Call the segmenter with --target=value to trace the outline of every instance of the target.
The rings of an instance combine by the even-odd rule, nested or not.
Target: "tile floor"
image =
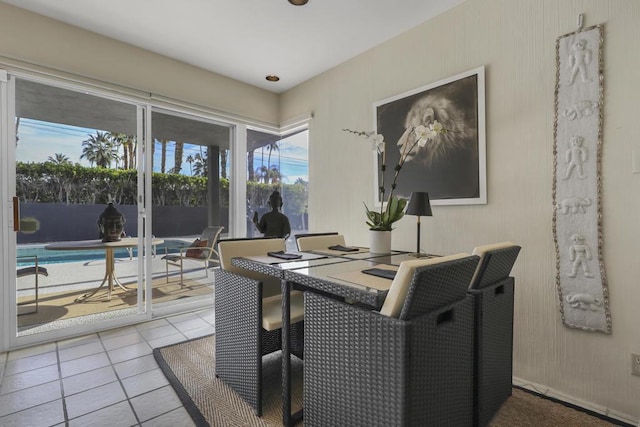
[[[151,349],[214,333],[214,317],[213,308],[151,321],[145,323],[12,351],[0,354],[0,427],[81,426],[107,426],[111,427],[130,426],[194,426],[192,421],[154,359]]]

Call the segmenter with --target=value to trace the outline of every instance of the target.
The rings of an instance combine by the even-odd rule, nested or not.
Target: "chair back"
[[[206,247],[210,248],[203,253],[204,257],[208,262],[212,259],[219,259],[219,255],[215,248],[219,238],[225,226],[207,226],[203,231],[200,237],[200,241],[207,241]]]
[[[267,255],[271,251],[285,251],[286,247],[284,238],[240,238],[238,239],[231,239],[219,240],[218,245],[218,249],[220,256],[220,263],[221,269],[229,271],[239,275],[251,278],[265,283],[265,288],[262,296],[266,297],[280,293],[280,281],[273,277],[241,268],[232,265],[231,259],[235,257]]]
[[[390,287],[388,294],[380,311],[384,315],[404,320],[408,320],[459,300],[465,298],[469,283],[478,263],[478,257],[463,253],[443,257],[427,258],[402,262]]]
[[[317,233],[315,234],[310,234],[297,236],[296,239],[297,246],[299,251],[307,251],[312,250],[327,249],[331,246],[338,245],[345,245],[345,241],[344,236],[337,233]]]
[[[499,243],[475,247],[472,254],[480,256],[480,261],[469,286],[470,289],[482,289],[508,277],[520,251],[521,247],[516,245],[511,242],[503,242]]]

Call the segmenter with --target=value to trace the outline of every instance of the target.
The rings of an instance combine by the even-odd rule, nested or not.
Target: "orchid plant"
[[[384,181],[384,174],[386,170],[386,143],[383,135],[374,132],[356,131],[349,129],[342,129],[344,131],[364,137],[371,143],[372,149],[376,151],[381,160],[381,182],[379,188],[379,197],[382,202],[379,210],[372,210],[364,203],[367,219],[366,223],[372,231],[391,231],[393,223],[399,221],[404,215],[407,200],[394,195],[400,171],[410,154],[416,147],[423,147],[439,134],[448,132],[438,121],[434,120],[426,126],[420,125],[410,128],[405,131],[407,135],[407,143],[402,145],[398,163],[394,168],[393,180],[385,202],[386,189]]]

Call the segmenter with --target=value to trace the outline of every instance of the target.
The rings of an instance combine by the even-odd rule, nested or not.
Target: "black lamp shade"
[[[405,214],[409,215],[422,216],[432,216],[432,212],[430,204],[429,197],[427,192],[412,192],[408,204]]]

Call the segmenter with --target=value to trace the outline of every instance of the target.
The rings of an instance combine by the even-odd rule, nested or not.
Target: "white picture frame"
[[[393,194],[407,199],[412,191],[427,191],[432,205],[470,205],[487,203],[486,172],[485,95],[484,66],[473,69],[374,103],[373,109],[376,132],[385,137],[386,167],[384,182],[388,185],[393,181],[394,169],[400,159],[400,152],[396,144],[407,128],[419,124],[428,125],[420,119],[429,111],[429,116],[443,124],[447,132],[439,135],[425,147],[417,149],[415,155],[404,163]],[[374,152],[374,200],[378,206],[381,202],[379,194],[381,158]]]

